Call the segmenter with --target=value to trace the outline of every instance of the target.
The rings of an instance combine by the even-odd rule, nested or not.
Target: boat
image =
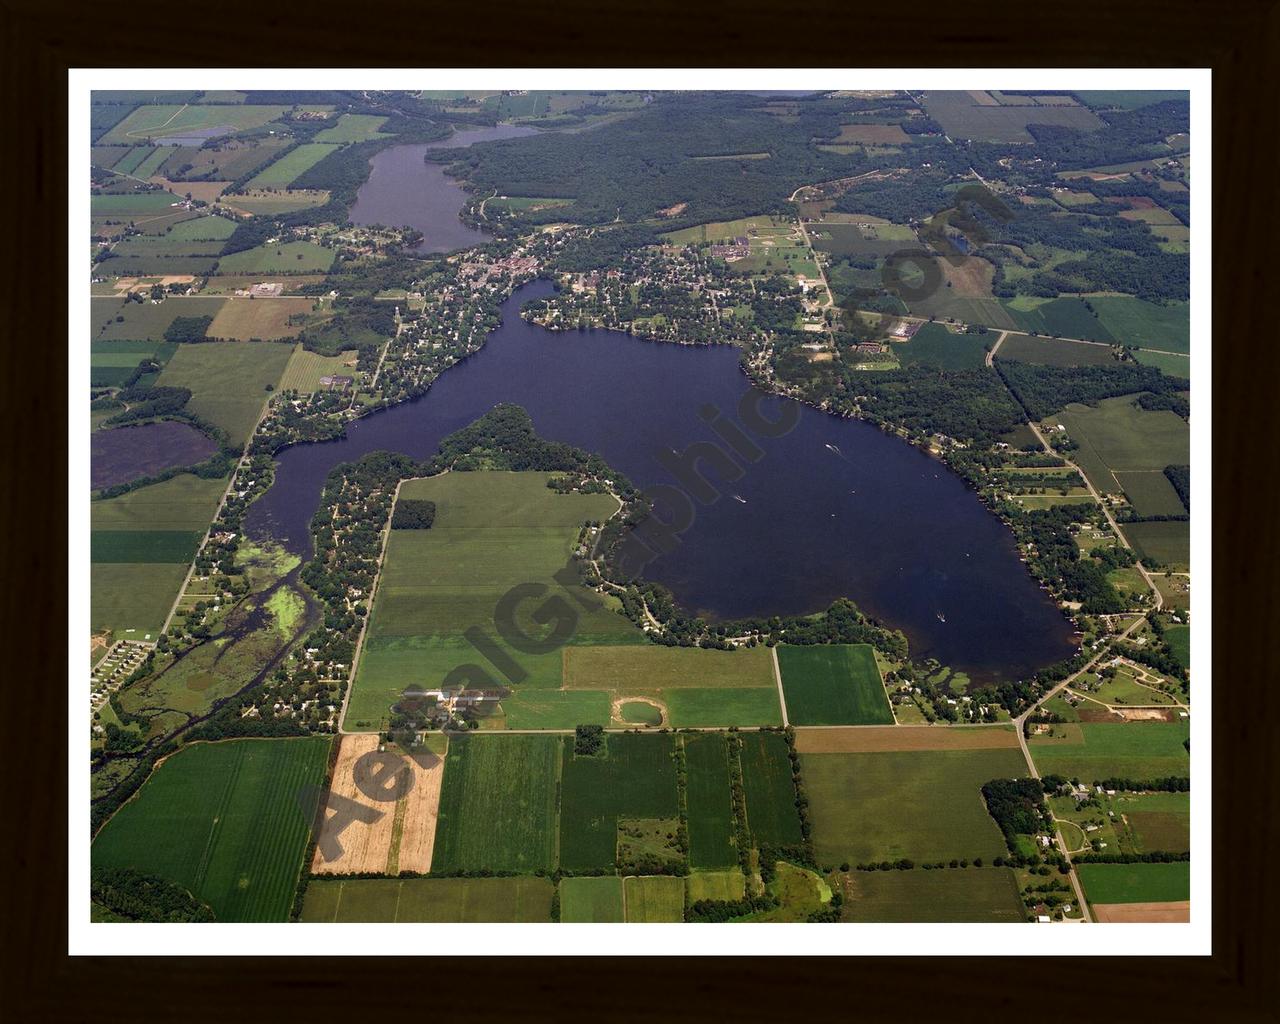
[[[937,612],[936,616],[940,622],[945,623],[947,621],[944,614],[941,612]]]
[[[842,454],[837,446],[833,445],[829,443],[823,444],[828,450],[832,451],[837,454]]]
[[[739,495],[734,493],[733,498],[740,503],[746,504],[747,500]]]

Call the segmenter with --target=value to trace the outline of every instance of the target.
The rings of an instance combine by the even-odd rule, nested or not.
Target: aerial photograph
[[[742,89],[693,89],[294,89],[281,71],[268,88],[87,91],[89,181],[73,174],[72,233],[88,230],[89,280],[74,248],[71,301],[89,309],[88,412],[83,412],[81,332],[72,337],[73,448],[83,448],[81,577],[89,636],[72,623],[73,829],[87,846],[87,895],[70,909],[88,928],[133,922],[272,924],[534,923],[1191,924],[1191,89]],[[88,716],[75,674],[89,640]]]

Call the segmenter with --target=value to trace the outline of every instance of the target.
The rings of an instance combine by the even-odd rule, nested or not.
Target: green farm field
[[[193,131],[226,126],[230,133],[258,128],[283,116],[290,107],[279,105],[219,105],[203,106],[179,105],[143,105],[129,114],[97,142],[104,145],[140,142],[148,138],[180,136]]]
[[[1134,395],[1103,399],[1096,407],[1073,403],[1048,418],[1048,423],[1065,425],[1070,436],[1081,446],[1072,456],[1098,490],[1107,493],[1120,493],[1123,489],[1113,473],[1144,471],[1163,471],[1165,466],[1190,464],[1190,438],[1188,423],[1169,410],[1151,411],[1140,408]]]
[[[457,736],[451,742],[444,774],[432,864],[439,871],[492,869],[531,873],[537,869],[552,870],[556,865],[556,804],[560,770],[560,737],[494,734]]]
[[[1165,630],[1165,639],[1178,663],[1186,668],[1190,668],[1190,647],[1191,631],[1189,626],[1168,626]]]
[[[308,841],[311,813],[299,805],[298,794],[310,785],[318,798],[331,742],[327,736],[296,739],[240,740],[189,745],[163,762],[132,801],[125,804],[100,831],[90,850],[93,866],[131,868],[160,876],[183,886],[211,907],[220,922],[286,921]]]
[[[650,645],[613,645],[572,645],[563,651],[563,684],[566,689],[606,690],[616,699],[644,697],[660,702],[667,710],[667,725],[677,728],[698,728],[782,724],[770,653],[763,647],[724,651]]]
[[[1131,830],[1137,852],[1158,852],[1182,853],[1190,850],[1190,793],[1158,793],[1120,794],[1111,798],[1111,806]]]
[[[250,340],[273,341],[296,336],[302,328],[302,320],[312,312],[316,302],[308,297],[283,296],[258,299],[235,298],[226,302],[209,326],[206,336],[228,340],[246,341]],[[350,372],[339,370],[333,372]]]
[[[738,857],[734,842],[733,814],[726,735],[719,733],[686,734],[683,739],[687,773],[686,794],[690,864],[694,868],[716,868],[737,865]]]
[[[185,578],[187,564],[143,563],[100,563],[92,565],[90,585],[90,629],[96,631],[112,628],[128,639],[155,639],[161,629]]]
[[[1022,297],[1003,301],[1004,306],[1017,322],[1020,329],[1024,331],[1108,343],[1115,339],[1101,316],[1090,312],[1084,301],[1078,298],[1068,297],[1046,300]]]
[[[1157,305],[1129,296],[1112,296],[1092,296],[1088,299],[1102,322],[1119,342],[1126,345],[1178,353],[1190,353],[1190,332],[1189,303],[1175,302],[1168,305]]]
[[[687,687],[671,689],[664,692],[669,718],[668,725],[675,728],[717,728],[763,726],[778,726],[782,725],[781,712],[776,687],[732,688],[707,688]]]
[[[208,527],[227,484],[227,479],[203,479],[190,474],[182,474],[161,482],[131,491],[112,499],[95,501],[91,505],[91,524],[93,530],[184,531],[203,531]]]
[[[324,356],[308,351],[299,344],[293,351],[280,382],[280,390],[296,390],[301,393],[311,393],[318,389],[320,378],[324,376],[341,375],[353,375],[355,367],[348,367],[346,363],[356,358],[357,354],[355,350],[344,351],[335,356]]]
[[[673,923],[683,921],[684,909],[685,880],[677,876],[630,876],[624,879],[624,897],[625,917],[626,923]]]
[[[620,923],[624,921],[623,880],[616,876],[568,877],[561,880],[560,887],[560,919],[562,923]]]
[[[908,858],[918,862],[980,857],[990,859],[1005,852],[1004,838],[986,811],[980,787],[994,778],[1022,778],[1028,773],[1019,749],[996,749],[891,751],[868,753],[802,753],[802,771],[809,797],[815,853],[820,864],[875,862]]]
[[[146,530],[94,530],[91,534],[90,558],[94,564],[115,563],[179,563],[184,565],[192,561],[204,531],[147,531]]]
[[[679,814],[675,776],[674,737],[668,734],[609,733],[602,756],[578,756],[573,753],[573,739],[563,738],[561,778],[559,865],[570,871],[611,870],[616,862],[619,820],[675,820]],[[549,742],[561,743],[560,737]]]
[[[841,921],[868,923],[908,922],[917,923],[1020,923],[1027,919],[1014,872],[1007,868],[952,869],[853,872],[846,877]]]
[[[1176,570],[1186,570],[1190,568],[1190,527],[1187,521],[1155,521],[1122,524],[1121,528],[1141,557],[1153,559]]]
[[[995,358],[1051,366],[1073,366],[1106,365],[1116,362],[1110,345],[1087,344],[1044,337],[1034,337],[1023,334],[1010,334],[1001,345]]]
[[[796,844],[802,841],[799,814],[795,804],[795,790],[785,736],[775,732],[757,732],[742,734],[741,762],[748,826],[755,843],[777,846]]]
[[[335,251],[308,241],[294,241],[265,245],[224,256],[219,260],[218,271],[225,274],[293,274],[312,273],[329,270],[335,257]]]
[[[91,626],[94,630],[110,628],[137,639],[158,634],[179,591],[198,540],[211,522],[227,481],[223,479],[207,480],[185,473],[162,482],[127,492],[119,497],[91,502],[91,547],[90,592]]]
[[[300,919],[303,923],[549,923],[555,886],[548,878],[537,877],[437,878],[311,880],[308,885]]]
[[[1114,474],[1123,489],[1125,495],[1139,515],[1145,516],[1168,515],[1184,515],[1188,512],[1175,489],[1162,471],[1147,470],[1128,472],[1118,472]]]
[[[236,226],[234,221],[222,216],[213,215],[186,221],[173,227],[165,236],[173,240],[190,241],[224,240],[230,237]]]
[[[984,366],[986,345],[994,342],[994,334],[978,334],[954,333],[939,323],[925,323],[907,342],[893,344],[892,349],[901,365],[908,366],[917,364],[931,366],[945,370],[975,369]]]
[[[344,143],[366,141],[389,137],[379,131],[388,118],[384,116],[357,114],[343,114],[332,127],[323,130],[313,137],[314,143]]]
[[[274,188],[268,191],[256,190],[224,196],[223,201],[228,207],[253,215],[271,215],[296,211],[322,205],[328,201],[330,193],[326,190],[282,190]]]
[[[313,142],[300,145],[286,153],[260,171],[246,184],[249,189],[287,188],[295,179],[336,150],[339,146]]]
[[[145,340],[159,342],[164,340],[164,332],[178,317],[216,316],[228,299],[212,297],[172,297],[159,304],[128,302],[116,297],[94,297],[90,301],[92,341]]]
[[[742,898],[745,891],[745,877],[739,869],[720,871],[693,871],[685,879],[689,902],[693,903],[705,900],[724,901],[734,901]]]
[[[562,594],[552,576],[568,564],[582,522],[605,519],[618,507],[608,495],[557,494],[546,486],[547,473],[455,472],[402,484],[400,497],[435,500],[438,512],[433,527],[424,531],[390,530],[381,579],[347,715],[349,728],[374,728],[409,684],[437,686],[454,667],[475,661],[476,651],[461,634],[473,624],[492,622],[496,601],[514,585],[537,581]],[[573,728],[584,703],[574,695],[550,696],[563,682],[562,651],[528,655],[510,651],[529,676],[515,687],[509,711],[512,726]],[[579,643],[644,643],[643,636],[628,620],[603,606],[580,615],[574,639]],[[530,618],[541,602],[525,601],[516,619],[529,636],[542,636],[546,630]],[[594,686],[589,707],[600,708],[599,686]]]
[[[1053,727],[1056,735],[1033,737],[1029,742],[1030,752],[1041,774],[1060,774],[1068,778],[1078,778],[1087,784],[1115,777],[1144,781],[1171,776],[1186,777],[1190,772],[1190,757],[1183,743],[1189,736],[1189,721],[1184,719],[1174,722],[1070,723]]]
[[[157,383],[162,386],[183,386],[193,391],[186,408],[191,412],[227,431],[233,445],[242,446],[252,432],[267,399],[267,386],[277,387],[292,353],[291,345],[261,343],[212,342],[181,346],[166,366]]]
[[[173,204],[180,202],[179,198],[171,192],[161,190],[132,193],[100,194],[91,196],[91,212],[93,216],[109,216],[124,220],[165,214],[173,211]]]
[[[1186,356],[1168,354],[1143,350],[1139,350],[1133,354],[1139,364],[1153,366],[1168,376],[1190,380],[1190,358]]]
[[[838,725],[893,724],[894,720],[871,645],[824,645],[802,646],[781,645],[776,648],[790,723],[797,725]]]
[[[1078,864],[1077,871],[1090,904],[1111,904],[1185,901],[1190,899],[1190,862],[1184,861],[1169,863],[1093,864]]]

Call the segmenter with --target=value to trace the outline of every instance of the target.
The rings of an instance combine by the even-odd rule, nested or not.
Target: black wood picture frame
[[[7,462],[4,618],[11,652],[3,690],[7,802],[3,914],[9,941],[0,1011],[14,1021],[250,1018],[311,1013],[503,1021],[544,1016],[653,1021],[818,1019],[913,1020],[1073,1019],[1082,1013],[1118,1014],[1162,1021],[1270,1021],[1280,1018],[1276,881],[1270,844],[1280,812],[1276,785],[1273,664],[1276,448],[1266,414],[1275,408],[1268,356],[1276,318],[1264,314],[1277,289],[1267,269],[1276,218],[1274,136],[1279,97],[1280,5],[1249,0],[1073,6],[1043,4],[783,5],[748,2],[699,7],[671,2],[427,5],[400,0],[356,7],[328,2],[219,10],[8,0],[0,9],[5,146],[3,174],[10,267],[0,279],[8,323],[4,409]],[[67,954],[66,554],[65,268],[68,67],[253,66],[307,67],[700,66],[1213,67],[1214,484],[1213,953],[1210,957],[1043,960],[972,957],[906,958],[489,959],[461,930],[453,948],[419,949],[409,929],[402,958],[70,958]]]

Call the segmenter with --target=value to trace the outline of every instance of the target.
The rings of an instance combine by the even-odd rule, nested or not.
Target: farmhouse
[[[900,339],[910,339],[920,328],[920,324],[899,323],[891,332],[891,336]]]
[[[327,390],[335,390],[344,391],[353,384],[353,378],[349,376],[339,375],[332,375],[330,376],[322,376],[319,380],[320,387]]]

